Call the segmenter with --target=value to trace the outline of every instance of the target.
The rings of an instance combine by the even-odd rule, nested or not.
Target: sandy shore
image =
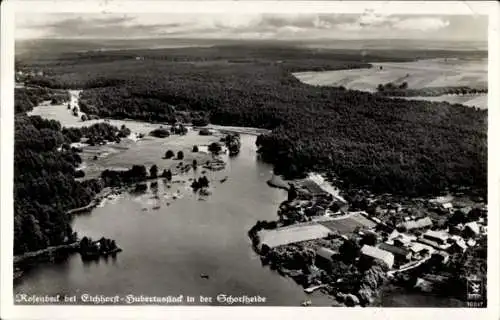
[[[285,181],[281,176],[274,174],[273,174],[271,178],[267,182],[268,185],[272,187],[283,189],[288,191],[290,187],[288,182]]]

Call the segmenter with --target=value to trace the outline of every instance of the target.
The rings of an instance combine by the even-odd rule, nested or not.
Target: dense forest
[[[69,138],[63,134],[60,123],[53,120],[45,120],[40,117],[18,114],[15,118],[14,180],[14,254],[41,249],[54,245],[59,245],[68,241],[74,237],[70,224],[70,217],[66,214],[67,210],[87,205],[91,200],[102,188],[102,183],[96,180],[87,180],[80,182],[74,180],[75,169],[81,162],[80,156],[72,150],[58,147],[69,142]]]
[[[14,254],[21,254],[27,251],[32,251],[74,240],[75,236],[70,226],[70,217],[65,213],[71,209],[86,206],[104,186],[103,181],[94,179],[79,181],[74,179],[83,173],[76,168],[82,163],[78,148],[70,148],[71,142],[79,142],[85,137],[90,144],[94,141],[115,141],[130,134],[130,130],[125,127],[118,128],[107,123],[98,123],[88,127],[74,128],[62,128],[60,123],[54,120],[46,120],[38,116],[27,116],[25,112],[29,111],[38,104],[44,101],[56,99],[69,100],[67,92],[43,88],[16,88],[15,93],[15,111],[14,182]]]
[[[62,88],[83,88],[80,108],[84,112],[102,117],[129,118],[152,121],[169,121],[205,118],[215,124],[273,129],[271,133],[258,137],[257,142],[262,159],[274,164],[276,172],[289,178],[301,176],[309,170],[328,171],[347,187],[362,187],[373,191],[412,195],[422,195],[459,187],[470,187],[486,195],[487,131],[487,111],[458,105],[390,98],[342,88],[314,87],[299,82],[290,72],[312,70],[328,70],[371,67],[366,61],[407,61],[424,56],[433,57],[432,52],[374,51],[362,56],[358,51],[320,51],[273,47],[222,47],[161,50],[132,50],[67,54],[62,58],[25,61],[24,65],[43,70],[45,76],[26,79],[26,84]],[[15,154],[33,152],[33,157],[55,156],[54,149],[62,138],[59,129],[33,126],[16,133],[16,146],[27,144]],[[68,191],[61,190],[59,194],[87,192],[80,184],[70,179],[69,174],[75,167],[65,158],[64,162],[44,160],[35,164],[42,168],[37,174],[46,173],[52,179],[51,168],[63,166],[68,180]],[[47,196],[58,183],[49,183],[43,197],[57,203],[61,195]],[[18,252],[36,247],[39,243],[34,239],[30,245],[17,246]],[[31,182],[16,175],[21,189]],[[84,202],[91,195],[69,198]],[[23,103],[19,110],[29,110],[30,104]],[[37,193],[27,192],[24,197],[38,197]],[[23,158],[15,166],[24,169]],[[26,203],[15,209],[26,211]],[[18,221],[16,225],[35,225]],[[23,136],[30,136],[30,141],[23,141]],[[63,203],[55,208],[70,207]]]

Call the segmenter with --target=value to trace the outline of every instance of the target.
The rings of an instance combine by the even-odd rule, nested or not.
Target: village
[[[387,282],[411,284],[410,289],[435,293],[451,286],[443,284],[465,276],[479,278],[486,275],[476,266],[482,263],[474,261],[485,245],[487,236],[487,205],[479,199],[472,200],[460,195],[439,197],[431,199],[399,199],[388,194],[379,196],[361,192],[343,196],[323,182],[308,178],[288,184],[288,199],[281,204],[278,211],[278,220],[271,222],[260,221],[249,232],[255,249],[261,256],[263,262],[283,275],[292,277],[309,293],[318,289],[333,296],[339,301],[349,306],[373,304],[380,286]],[[457,264],[466,266],[467,274],[453,274]],[[302,305],[308,305],[311,301],[305,301]]]

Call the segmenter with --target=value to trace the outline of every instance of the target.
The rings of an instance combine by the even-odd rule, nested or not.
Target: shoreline
[[[272,177],[266,182],[269,187],[280,189],[287,191],[290,189],[289,182],[287,182],[280,176],[273,173]]]
[[[43,258],[49,260],[53,259],[54,255],[58,253],[73,253],[79,246],[79,241],[78,239],[74,242],[68,243],[60,245],[47,247],[47,248],[34,251],[29,251],[22,254],[13,256],[14,274],[14,280],[19,280],[22,276],[22,274],[16,276],[17,269],[22,269],[22,265],[26,263],[29,264],[33,264],[41,262],[40,259]]]

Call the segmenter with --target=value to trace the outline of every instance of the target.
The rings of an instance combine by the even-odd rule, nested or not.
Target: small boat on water
[[[302,300],[301,306],[311,306],[312,304],[311,300],[304,300],[303,302]]]
[[[227,181],[228,177],[227,175],[226,177],[225,177],[219,181],[221,182],[219,183],[223,183]]]
[[[161,208],[160,206],[156,206],[151,209],[156,210],[157,210]]]
[[[200,277],[204,279],[209,279],[209,275],[208,275],[204,273],[200,274]]]

